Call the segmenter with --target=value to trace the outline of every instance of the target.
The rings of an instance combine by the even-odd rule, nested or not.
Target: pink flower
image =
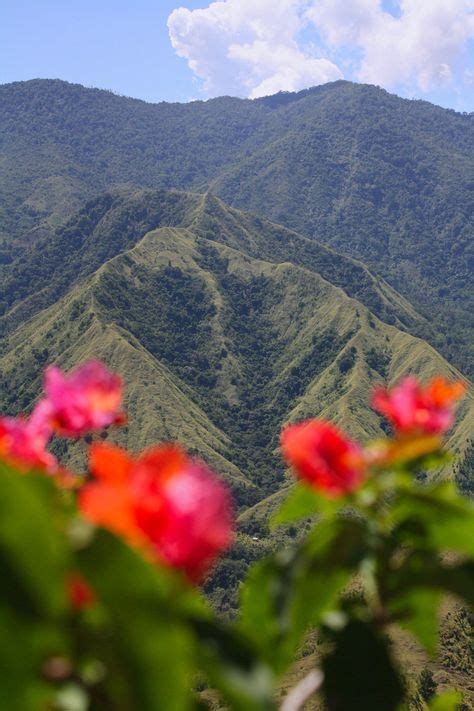
[[[135,506],[135,515],[138,527],[152,543],[156,551],[170,566],[183,569],[192,581],[200,581],[218,554],[229,547],[233,538],[233,522],[230,497],[226,488],[204,464],[190,460],[185,461],[183,468],[171,476],[157,477],[158,470],[152,454],[144,457],[136,468],[134,488],[138,495]]]
[[[233,516],[230,496],[226,487],[204,464],[191,459],[179,448],[173,445],[157,446],[135,459],[119,448],[103,444],[91,446],[91,470],[97,480],[85,486],[79,498],[79,504],[84,516],[94,523],[108,528],[160,562],[184,571],[191,581],[198,582],[211,566],[219,554],[229,547],[233,539]]]
[[[281,443],[283,454],[288,463],[293,466],[298,476],[328,496],[337,497],[356,489],[362,482],[366,467],[362,451],[357,444],[346,437],[331,423],[321,420],[311,420],[286,427],[281,434]]]
[[[406,434],[440,434],[445,432],[452,426],[454,417],[453,412],[454,402],[461,396],[465,389],[465,385],[460,382],[451,383],[441,377],[433,378],[426,386],[422,386],[414,376],[408,376],[396,386],[389,390],[381,386],[375,388],[372,400],[372,407],[379,412],[387,417],[399,433]]]
[[[26,470],[30,468],[38,468],[43,469],[50,473],[55,473],[58,469],[57,459],[45,449],[53,431],[47,422],[47,413],[44,404],[40,403],[29,418],[20,418],[4,417],[0,418],[0,454],[6,461],[22,470]]]
[[[58,367],[51,366],[46,369],[44,387],[46,395],[46,400],[50,407],[52,428],[59,434],[65,436],[78,437],[92,430],[100,430],[112,424],[122,422],[124,417],[120,410],[122,399],[122,383],[120,377],[111,373],[99,361],[91,361],[79,367],[68,376],[64,375]]]

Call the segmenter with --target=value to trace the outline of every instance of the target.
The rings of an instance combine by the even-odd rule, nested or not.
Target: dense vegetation
[[[138,422],[118,435],[129,447],[145,446],[157,438],[186,439],[191,449],[212,462],[229,478],[242,508],[256,504],[260,507],[250,521],[242,524],[248,533],[266,536],[267,497],[279,491],[285,482],[282,464],[275,452],[281,423],[313,413],[328,413],[351,432],[363,438],[384,433],[382,422],[368,407],[363,393],[369,382],[399,379],[407,369],[426,377],[437,371],[460,377],[427,343],[406,332],[423,330],[425,323],[406,301],[361,264],[272,223],[229,208],[216,198],[174,191],[139,190],[105,194],[90,203],[51,237],[12,265],[0,293],[6,304],[0,360],[2,377],[1,406],[8,412],[26,411],[39,393],[41,367],[50,359],[69,367],[84,357],[99,354],[129,381],[129,408]],[[472,400],[465,399],[451,444],[459,451],[458,479],[470,479],[468,441]],[[70,453],[77,460],[79,451]]]
[[[210,189],[230,203],[268,217],[363,260],[404,295],[435,325],[427,338],[468,374],[472,366],[472,296],[469,286],[472,262],[474,118],[420,102],[402,100],[374,87],[338,82],[302,92],[249,101],[226,97],[206,102],[154,105],[58,81],[37,80],[0,87],[0,137],[2,172],[0,183],[2,242],[0,260],[8,264],[15,255],[64,220],[88,198],[113,185]]]

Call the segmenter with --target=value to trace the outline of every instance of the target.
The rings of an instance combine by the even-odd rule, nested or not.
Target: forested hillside
[[[359,257],[407,298],[434,325],[429,340],[468,374],[472,367],[472,295],[469,288],[472,265],[472,235],[474,219],[474,118],[422,102],[403,100],[374,87],[337,82],[295,94],[282,94],[254,101],[226,98],[186,104],[150,104],[58,81],[39,80],[0,86],[0,223],[4,274],[14,256],[64,222],[86,200],[108,187],[120,185],[211,190],[233,205],[266,216],[352,256]]]
[[[176,439],[185,442],[229,479],[241,508],[259,503],[259,512],[267,512],[266,498],[285,486],[284,468],[277,454],[278,434],[283,423],[313,415],[328,416],[361,440],[383,434],[382,420],[368,405],[366,394],[374,381],[394,382],[408,371],[426,378],[436,373],[461,377],[429,344],[405,331],[423,327],[423,321],[406,301],[361,264],[282,227],[228,207],[215,197],[168,190],[106,193],[90,203],[44,244],[40,241],[21,262],[14,264],[2,295],[13,303],[2,323],[4,334],[0,359],[2,411],[27,411],[38,395],[43,366],[51,360],[67,368],[90,357],[100,357],[126,378],[131,426],[113,435],[136,450],[161,439]],[[459,455],[460,477],[467,477],[463,459],[469,455],[469,427],[474,408],[470,395],[461,406],[451,443]],[[250,529],[265,527],[265,514],[254,515]]]

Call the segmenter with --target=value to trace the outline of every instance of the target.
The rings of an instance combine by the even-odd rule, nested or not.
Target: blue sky
[[[167,17],[179,5],[191,8],[203,6],[203,2],[178,2],[170,0],[3,0],[0,4],[0,83],[37,78],[59,78],[84,85],[110,89],[117,93],[153,101],[185,101],[197,92],[192,75],[185,61],[177,57],[171,45],[167,27]]]
[[[3,0],[0,9],[0,83],[35,78],[59,78],[151,101],[181,101],[223,94],[255,97],[281,90],[294,90],[340,78],[378,84],[400,95],[424,99],[460,110],[474,111],[474,2],[470,0],[227,0],[215,3],[207,0],[14,0]]]

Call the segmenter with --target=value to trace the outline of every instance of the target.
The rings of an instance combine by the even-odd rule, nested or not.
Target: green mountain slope
[[[314,415],[329,417],[361,440],[383,434],[381,419],[368,407],[368,396],[373,381],[395,381],[408,371],[426,378],[435,373],[461,377],[429,344],[401,329],[420,320],[410,306],[384,282],[373,277],[362,265],[282,228],[226,207],[216,198],[183,193],[142,191],[128,195],[103,196],[88,208],[97,219],[89,219],[83,210],[58,236],[56,259],[46,252],[43,261],[25,263],[25,275],[41,267],[45,286],[40,294],[31,293],[7,313],[7,331],[0,359],[3,410],[26,409],[37,396],[42,365],[53,360],[67,368],[87,357],[101,357],[124,376],[127,384],[130,427],[110,435],[136,450],[159,439],[179,439],[217,467],[230,482],[242,507],[254,505],[287,484],[277,448],[282,423]],[[462,461],[469,448],[469,428],[474,412],[474,403],[469,395],[461,404],[452,442]],[[144,217],[152,208],[162,221],[152,229]],[[110,236],[108,244],[98,240],[99,229]],[[346,279],[347,290],[336,283]],[[77,461],[80,452],[69,453]]]
[[[468,373],[472,367],[472,290],[470,284],[474,214],[474,118],[417,101],[402,100],[374,87],[338,82],[295,94],[283,94],[254,101],[225,98],[187,104],[150,104],[58,81],[39,80],[0,86],[0,229],[3,236],[0,261],[8,263],[16,253],[44,236],[100,190],[119,184],[170,188],[211,189],[231,204],[266,216],[363,260],[411,301],[433,324],[429,339]]]
[[[413,331],[425,331],[429,325],[415,311],[411,305],[381,279],[376,277],[361,263],[341,255],[322,245],[272,223],[230,208],[212,196],[164,190],[122,190],[103,194],[91,201],[65,225],[24,253],[4,273],[0,288],[0,299],[6,309],[3,325],[7,330],[39,309],[51,304],[69,289],[73,282],[90,274],[107,260],[134,244],[138,238],[150,230],[165,226],[187,227],[203,237],[217,240],[231,247],[244,250],[250,255],[277,262],[288,261],[312,269],[359,300],[385,321]]]

